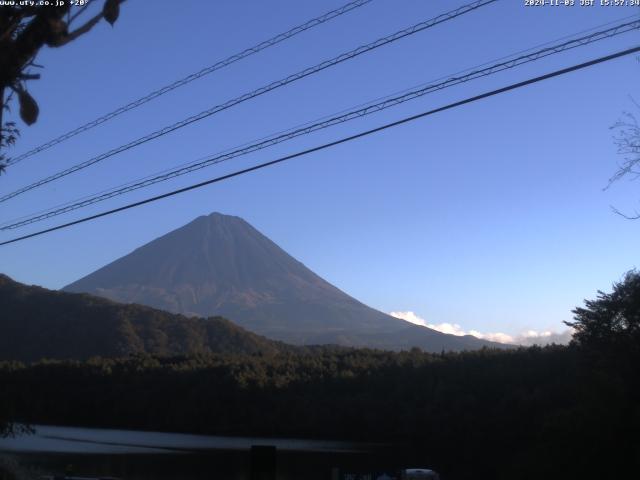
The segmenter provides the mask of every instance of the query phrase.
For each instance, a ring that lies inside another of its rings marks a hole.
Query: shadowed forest
[[[87,361],[41,361],[30,364],[7,362],[0,363],[0,377],[7,409],[13,418],[25,422],[219,434],[349,439],[390,444],[407,458],[425,459],[447,478],[629,478],[627,472],[640,467],[640,392],[637,369],[640,362],[640,275],[632,272],[608,294],[603,293],[574,312],[575,341],[569,346],[530,347],[507,351],[487,350],[458,353],[429,354],[416,349],[399,353],[323,347],[294,351],[248,355],[214,354],[177,357],[162,357],[143,354],[122,358],[93,358]]]

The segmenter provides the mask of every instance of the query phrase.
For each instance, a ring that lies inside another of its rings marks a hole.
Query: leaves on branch
[[[6,6],[0,13],[0,77],[0,89],[11,88],[16,90],[20,106],[20,116],[27,125],[31,125],[37,121],[40,108],[34,98],[21,87],[16,86],[27,80],[37,80],[41,75],[28,72],[29,66],[42,67],[32,62],[44,45],[51,47],[61,47],[70,43],[93,29],[103,18],[113,26],[120,14],[120,4],[125,0],[105,0],[102,10],[79,26],[71,31],[69,24],[87,9],[88,3],[71,15],[71,2],[64,2],[54,9],[27,5]],[[1,147],[5,147],[14,142],[16,135],[7,138],[7,131],[0,132]],[[8,109],[10,97],[0,100],[0,111]]]
[[[574,342],[582,345],[613,344],[619,344],[624,341],[630,341],[635,345],[640,337],[640,273],[634,270],[626,273],[623,281],[614,283],[612,293],[605,293],[599,290],[597,300],[585,300],[585,307],[579,307],[573,310],[574,316],[574,322],[563,322],[567,325],[575,329]]]
[[[64,41],[68,34],[68,27],[66,22],[62,19],[53,17],[47,20],[49,28],[48,29],[48,33],[46,41],[46,45],[53,47],[61,45]]]
[[[37,120],[39,112],[39,108],[37,103],[29,93],[22,89],[18,91],[18,95],[20,107],[20,115],[23,121],[29,126],[35,123]]]
[[[119,16],[120,10],[120,0],[106,0],[103,9],[103,15],[106,21],[113,26],[113,25],[117,20]]]
[[[20,134],[19,130],[15,127],[15,122],[6,122],[0,129],[0,147],[8,147],[14,145],[17,138]],[[4,160],[1,154],[0,156],[0,161]]]

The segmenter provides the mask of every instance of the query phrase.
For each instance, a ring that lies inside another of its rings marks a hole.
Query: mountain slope
[[[42,358],[59,359],[85,359],[93,356],[112,357],[124,356],[137,353],[147,353],[161,355],[174,355],[208,353],[268,354],[291,348],[247,331],[220,317],[206,319],[190,318],[135,304],[123,305],[105,299],[85,294],[76,294],[53,291],[39,287],[23,285],[0,273],[0,303],[2,310],[0,321],[0,360],[34,361]]]
[[[332,343],[346,345],[398,349],[416,346],[430,351],[472,349],[487,345],[500,346],[470,336],[456,337],[404,322],[364,305],[321,278],[287,253],[241,218],[215,213],[202,217],[151,242],[89,275],[67,286],[64,290],[72,292],[85,292],[122,302],[134,302],[177,313],[202,316],[221,315],[246,328],[262,335],[295,344]]]

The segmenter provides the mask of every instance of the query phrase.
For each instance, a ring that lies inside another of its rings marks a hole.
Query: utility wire
[[[120,153],[162,136],[251,99],[296,81],[385,45],[414,34],[460,16],[497,1],[498,0],[478,0],[428,20],[416,24],[370,43],[308,68],[233,99],[187,118],[97,156],[40,180],[0,197],[0,203],[88,167]]]
[[[549,79],[616,59],[621,57],[640,52],[640,45],[631,48],[562,69],[540,76],[516,83],[472,97],[415,115],[346,137],[305,150],[234,172],[162,194],[70,222],[52,227],[6,241],[0,242],[0,246],[2,246],[38,236],[133,208],[229,179],[319,151],[342,144],[441,112],[455,108]]]
[[[434,92],[522,65],[562,52],[616,36],[640,28],[640,19],[638,19],[581,37],[545,48],[460,75],[451,77],[445,81],[424,86],[395,97],[388,97],[377,103],[353,110],[265,138],[255,143],[204,158],[154,176],[149,176],[139,181],[83,198],[77,201],[17,219],[0,226],[0,231],[4,231],[14,229],[66,213],[167,180],[222,162],[279,144],[285,141],[393,107]]]
[[[325,14],[312,19],[285,32],[277,35],[256,45],[209,66],[165,86],[114,110],[92,121],[86,123],[43,144],[8,160],[6,164],[10,166],[46,150],[79,134],[94,128],[126,112],[142,105],[154,99],[203,77],[268,48],[276,45],[297,35],[369,3],[374,0],[355,0]]]

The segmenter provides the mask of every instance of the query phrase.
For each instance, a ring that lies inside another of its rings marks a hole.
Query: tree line
[[[509,351],[483,350],[472,352],[429,354],[416,349],[398,353],[372,350],[325,347],[238,355],[225,353],[166,357],[142,353],[123,358],[94,358],[84,361],[42,360],[31,364],[9,361],[0,363],[0,384],[3,388],[6,410],[22,422],[189,432],[210,434],[342,439],[392,444],[403,454],[430,464],[449,478],[623,478],[627,471],[640,468],[640,395],[638,369],[640,358],[640,275],[632,272],[608,294],[603,293],[574,312],[575,341],[569,346],[532,347]]]

